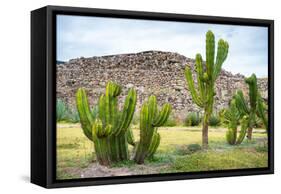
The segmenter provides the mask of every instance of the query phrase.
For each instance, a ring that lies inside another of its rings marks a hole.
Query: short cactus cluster
[[[106,88],[106,93],[100,96],[98,104],[98,113],[95,119],[92,116],[85,89],[81,88],[77,90],[76,99],[77,107],[79,114],[81,125],[84,133],[87,138],[93,142],[97,159],[100,164],[107,166],[117,162],[127,160],[129,159],[128,144],[135,146],[136,144],[130,125],[135,111],[137,96],[135,89],[130,89],[124,103],[123,110],[118,110],[118,97],[121,92],[121,87],[115,83],[111,82],[108,82]],[[171,111],[171,107],[169,104],[165,104],[159,113],[157,109],[157,102],[155,96],[150,96],[149,101],[142,106],[140,128],[140,141],[137,145],[135,157],[135,161],[138,163],[143,163],[146,157],[152,157],[160,143],[160,136],[157,132],[156,128],[164,124],[168,118]]]
[[[235,139],[236,133],[231,133],[233,123],[231,127],[230,125],[226,136],[228,143],[233,144],[240,144],[243,140],[247,132],[248,141],[252,139],[252,135],[253,129],[256,123],[257,117],[260,118],[267,130],[268,126],[267,116],[265,105],[262,99],[258,90],[257,83],[257,79],[255,74],[252,74],[251,76],[245,79],[245,81],[248,85],[249,91],[249,100],[247,101],[244,96],[243,92],[240,90],[237,91],[232,100],[229,109],[225,112],[224,117],[226,121],[230,121],[232,117],[232,122],[236,122],[237,124],[241,123],[241,133],[242,133],[241,137],[237,143],[235,143]]]
[[[121,94],[121,87],[113,82],[108,82],[106,89],[106,93],[100,96],[98,104],[99,108],[97,109],[99,110],[97,118],[93,120],[88,103],[88,101],[85,89],[79,88],[76,95],[77,107],[79,114],[83,131],[88,139],[94,142],[95,151],[98,162],[103,165],[109,165],[112,163],[120,161],[129,159],[128,148],[128,134],[130,133],[128,129],[129,127],[135,110],[137,97],[135,89],[130,89],[127,96],[122,110],[120,112],[118,109],[118,101],[117,97]]]
[[[248,116],[242,116],[241,114],[237,107],[237,103],[236,99],[232,99],[230,104],[229,108],[225,110],[223,119],[226,124],[227,122],[228,130],[226,134],[226,139],[228,143],[232,145],[236,145],[241,144],[244,139],[246,134],[247,125],[249,118],[248,120]],[[238,137],[238,130],[237,130],[239,123],[240,119],[241,121],[241,127],[240,132]]]

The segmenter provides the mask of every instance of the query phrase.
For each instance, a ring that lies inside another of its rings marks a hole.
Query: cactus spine
[[[138,164],[140,164],[144,163],[144,159],[148,157],[152,157],[153,155],[156,151],[160,143],[160,136],[158,132],[157,131],[157,127],[159,127],[163,125],[167,120],[170,114],[171,110],[171,105],[169,104],[164,104],[161,110],[162,111],[158,111],[156,97],[152,95],[152,96],[149,97],[148,102],[145,102],[142,106],[140,114],[140,140],[138,144],[137,145],[135,154],[134,159]]]
[[[226,124],[227,122],[228,130],[226,133],[226,139],[228,143],[232,145],[236,145],[241,144],[244,139],[246,134],[246,130],[248,125],[248,116],[243,116],[243,118],[241,120],[241,128],[238,138],[237,135],[237,129],[241,116],[240,112],[237,107],[236,100],[233,98],[231,101],[230,106],[223,114],[223,119]]]
[[[241,114],[241,116],[245,116],[245,115],[249,117],[248,121],[247,132],[247,137],[250,141],[252,138],[252,132],[255,124],[257,107],[258,94],[257,79],[255,74],[252,74],[251,76],[245,79],[245,81],[247,84],[249,88],[249,103],[247,103],[241,90],[238,90],[234,97],[236,99],[236,103],[237,107]]]
[[[98,162],[102,165],[109,165],[112,163],[129,159],[128,151],[128,147],[127,132],[133,116],[135,110],[136,102],[136,92],[134,89],[130,89],[124,103],[123,110],[121,111],[118,110],[118,102],[117,98],[121,92],[121,87],[113,82],[108,82],[106,88],[106,93],[100,96],[98,106],[99,106],[99,110],[97,118],[93,120],[89,106],[87,96],[85,90],[82,88],[78,89],[76,96],[77,107],[79,114],[81,122],[82,129],[86,137],[90,140],[94,142],[94,146],[96,155]]]
[[[221,71],[222,65],[226,59],[228,54],[228,50],[229,46],[227,42],[221,39],[219,40],[217,50],[216,61],[215,58],[215,39],[214,35],[211,30],[206,33],[206,62],[207,63],[203,64],[202,56],[199,54],[196,55],[196,63],[197,85],[197,89],[195,86],[190,68],[190,67],[186,66],[185,75],[190,93],[191,93],[192,99],[196,104],[204,110],[203,124],[202,135],[202,144],[203,148],[208,148],[208,126],[209,118],[212,113],[215,93],[215,82]]]

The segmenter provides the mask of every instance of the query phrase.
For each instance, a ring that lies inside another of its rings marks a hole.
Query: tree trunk
[[[247,133],[247,138],[248,140],[252,140],[252,136],[253,128],[251,127],[249,127]]]
[[[209,117],[207,112],[205,110],[203,121],[202,136],[202,147],[203,149],[207,149],[208,147],[208,129]]]

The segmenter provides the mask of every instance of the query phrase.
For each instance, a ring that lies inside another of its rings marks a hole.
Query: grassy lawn
[[[225,138],[226,129],[222,128],[210,128],[209,133],[209,149],[206,151],[198,151],[191,154],[188,150],[188,144],[201,144],[201,127],[163,127],[158,129],[161,136],[161,142],[154,159],[150,161],[146,161],[145,165],[137,165],[130,161],[114,165],[113,168],[125,167],[134,170],[134,173],[144,172],[146,168],[149,174],[153,168],[155,173],[184,172],[213,170],[232,169],[253,168],[266,167],[268,162],[266,144],[266,135],[262,129],[255,130],[253,136],[253,141],[249,142],[246,139],[240,146],[232,146],[227,144]],[[57,179],[79,178],[82,170],[89,168],[91,164],[95,163],[95,155],[93,152],[93,147],[92,142],[87,139],[82,132],[79,124],[75,124],[59,123],[57,129]],[[137,128],[133,128],[134,135],[137,141],[139,132]]]

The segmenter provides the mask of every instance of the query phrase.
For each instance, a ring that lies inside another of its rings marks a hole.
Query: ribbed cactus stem
[[[194,103],[198,106],[204,110],[203,124],[202,131],[202,142],[203,148],[208,148],[208,132],[209,118],[212,114],[214,101],[215,91],[215,82],[221,71],[222,64],[223,64],[227,57],[228,51],[229,46],[227,42],[221,39],[218,42],[216,61],[215,60],[215,37],[211,30],[206,33],[206,61],[204,65],[202,57],[199,53],[196,56],[196,63],[195,61],[196,68],[195,68],[197,80],[197,88],[195,85],[190,67],[187,64],[185,71],[185,76],[190,94]]]
[[[135,154],[134,159],[138,164],[140,164],[144,163],[145,158],[150,157],[152,157],[160,143],[160,136],[157,132],[157,127],[159,127],[163,125],[167,120],[170,114],[171,110],[171,105],[167,104],[164,104],[161,110],[162,111],[158,111],[156,97],[152,95],[152,96],[149,97],[148,102],[146,102],[142,105],[140,113],[140,140],[138,144],[137,145]]]

